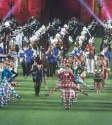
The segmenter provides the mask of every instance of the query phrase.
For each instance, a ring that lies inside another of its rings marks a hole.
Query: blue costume
[[[79,50],[75,50],[73,51],[75,52],[70,55],[75,56],[83,50],[80,48],[77,49]]]
[[[53,77],[54,73],[54,62],[56,58],[55,56],[55,52],[54,51],[52,52],[47,52],[49,53],[45,54],[45,57],[48,57],[49,65],[50,66],[48,70],[47,68],[47,76],[48,78],[50,74],[50,77]],[[49,72],[49,70],[50,70],[50,71]]]
[[[12,81],[13,75],[11,71],[7,68],[4,68],[2,72],[1,80],[2,79],[3,81],[5,77],[6,78],[8,82]]]
[[[20,57],[23,57],[23,61],[22,59],[21,63],[23,71],[23,76],[27,75],[27,77],[30,73],[31,67],[32,57],[33,53],[31,49],[28,49],[23,52],[25,53],[20,53]]]
[[[4,67],[3,71],[0,71],[0,78],[1,76],[0,85],[0,107],[4,108],[3,107],[3,104],[7,104],[8,100],[9,102],[10,94],[14,95],[17,99],[20,99],[20,97],[16,92],[12,86],[11,86],[9,82],[11,82],[12,78],[13,78],[13,74],[12,73],[9,69],[5,68]]]

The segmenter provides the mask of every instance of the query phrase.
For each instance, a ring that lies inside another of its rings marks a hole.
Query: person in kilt
[[[65,109],[68,110],[70,109],[70,100],[75,97],[74,90],[75,89],[79,90],[81,92],[85,95],[89,95],[81,89],[76,86],[73,82],[75,78],[75,77],[71,71],[70,72],[69,65],[66,65],[65,68],[66,69],[62,72],[58,74],[57,73],[57,77],[60,79],[60,83],[58,83],[56,87],[45,95],[46,96],[48,96],[59,89],[61,89],[61,98],[62,98],[66,101],[64,102],[65,104]]]
[[[97,93],[100,93],[100,91],[103,79],[103,72],[104,68],[103,70],[104,66],[103,68],[101,59],[98,58],[95,63],[94,66],[94,86]]]

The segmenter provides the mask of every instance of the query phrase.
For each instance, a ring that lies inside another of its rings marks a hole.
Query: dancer
[[[34,84],[35,96],[39,96],[41,84],[42,82],[42,63],[39,57],[37,57],[34,62],[33,66],[33,70],[32,68],[31,72],[33,79]]]
[[[9,69],[5,67],[7,67],[5,63],[3,65],[3,62],[0,62],[0,79],[1,77],[0,82],[0,88],[2,91],[2,93],[0,95],[1,99],[1,106],[3,109],[3,104],[7,104],[8,101],[9,103],[10,95],[11,93],[12,97],[12,102],[14,102],[14,96],[18,99],[22,98],[16,93],[16,92],[9,82],[11,82],[11,81],[13,74],[12,75],[11,71],[7,70]],[[2,94],[2,97],[1,95]]]
[[[84,71],[82,67],[78,65],[78,62],[76,61],[74,61],[72,68],[73,73],[76,78],[74,81],[75,85],[79,88],[80,88],[80,84],[81,84],[86,87],[90,89],[91,90],[93,90],[90,86],[86,84],[80,76],[83,71]],[[79,91],[75,89],[75,103],[78,97],[78,93]]]
[[[88,94],[76,86],[73,82],[73,81],[75,78],[75,76],[70,72],[69,67],[67,64],[65,67],[65,71],[62,72],[57,75],[57,76],[60,80],[60,83],[58,84],[57,85],[54,89],[49,92],[44,96],[48,96],[54,92],[61,88],[62,90],[61,89],[62,93],[61,91],[61,96],[65,101],[65,109],[68,110],[70,109],[70,99],[75,97],[74,93],[74,89],[76,89],[83,93],[84,95],[88,95]],[[62,76],[64,77],[61,77]]]
[[[49,64],[48,59],[44,57],[44,52],[42,52],[41,55],[42,59],[40,60],[42,60],[43,72],[43,79],[45,88],[47,89],[47,84],[46,80],[47,70],[49,68]]]
[[[102,65],[102,61],[99,59],[95,62],[94,69],[94,86],[97,93],[100,93],[101,86],[103,78],[103,70],[104,70]]]
[[[72,67],[73,73],[76,78],[74,81],[75,84],[81,84],[90,89],[90,90],[94,90],[88,85],[81,79],[80,74],[84,71],[82,67],[78,65],[78,62],[76,61],[75,60]]]

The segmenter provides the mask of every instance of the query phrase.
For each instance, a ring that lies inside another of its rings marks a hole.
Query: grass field
[[[21,97],[21,100],[17,100],[16,98],[14,103],[10,102],[2,109],[0,109],[0,125],[112,125],[112,82],[111,84],[112,78],[112,71],[110,71],[109,76],[110,76],[108,80],[106,80],[106,82],[105,89],[100,91],[102,92],[98,94],[94,91],[92,91],[81,86],[89,95],[90,96],[84,96],[81,92],[77,101],[74,106],[72,106],[70,110],[64,110],[64,106],[61,106],[60,90],[59,90],[53,94],[48,97],[45,97],[45,94],[50,90],[55,87],[57,82],[57,78],[55,77],[51,78],[47,78],[48,89],[44,89],[44,84],[42,83],[40,95],[40,97],[35,97],[34,94],[34,90],[33,86],[32,77],[24,77],[23,78],[22,73],[20,65],[18,71],[19,75],[16,81],[20,82],[20,87],[16,87],[15,89]],[[86,77],[85,82],[89,85],[93,87],[93,74],[87,74],[87,79]],[[97,52],[99,52],[99,48],[101,40],[102,39],[97,39],[96,42],[96,48]]]

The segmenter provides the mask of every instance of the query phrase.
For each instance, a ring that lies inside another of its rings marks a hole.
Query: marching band
[[[6,94],[5,89],[8,88],[14,96],[15,95],[20,100],[20,96],[15,92],[12,83],[14,83],[14,78],[17,74],[18,62],[20,62],[22,67],[23,76],[28,76],[31,74],[33,78],[35,94],[37,96],[39,96],[40,89],[41,87],[42,79],[44,80],[45,88],[47,89],[46,77],[45,76],[49,77],[53,77],[56,73],[57,69],[63,68],[63,71],[57,75],[60,81],[55,89],[54,89],[45,95],[47,96],[54,92],[61,87],[62,91],[62,97],[65,102],[65,109],[69,110],[70,106],[70,101],[73,97],[75,102],[77,101],[79,91],[86,95],[88,95],[80,88],[80,84],[84,85],[91,90],[94,90],[90,86],[85,83],[86,72],[94,74],[94,88],[98,94],[100,93],[100,89],[105,87],[105,81],[108,77],[108,73],[110,69],[111,52],[112,42],[112,20],[108,20],[104,21],[103,25],[104,29],[104,33],[102,38],[102,42],[100,48],[100,53],[98,56],[95,49],[96,35],[96,31],[98,23],[93,17],[87,23],[82,29],[78,36],[76,34],[78,30],[79,26],[79,21],[74,17],[67,20],[63,25],[59,18],[55,18],[51,21],[45,24],[41,25],[39,21],[36,18],[32,17],[26,22],[23,24],[19,24],[15,17],[10,18],[12,19],[8,19],[4,22],[0,22],[1,26],[0,27],[0,49],[1,71],[0,92],[0,104],[2,108],[5,103],[5,97],[7,97],[7,101],[10,94]],[[10,75],[10,79],[6,74],[3,79],[2,77],[5,68]],[[69,53],[69,58],[67,59],[66,55],[67,55],[71,46],[75,46],[74,47],[73,51]],[[69,92],[72,93],[72,96],[69,95]],[[2,63],[5,62],[5,65]],[[67,96],[65,96],[67,92]]]

